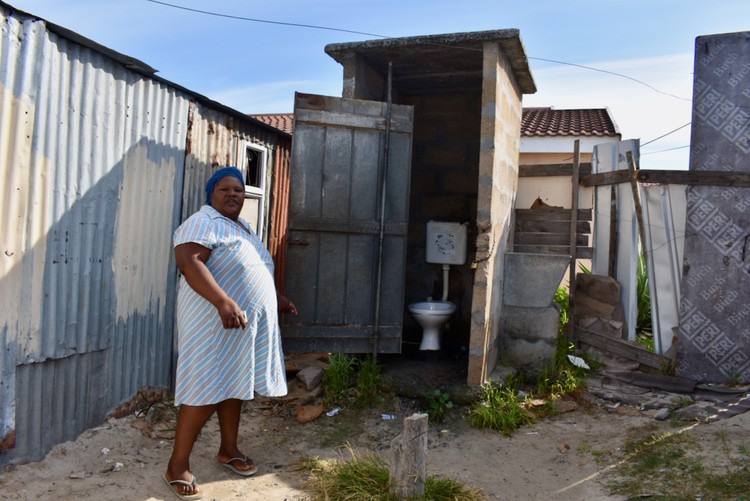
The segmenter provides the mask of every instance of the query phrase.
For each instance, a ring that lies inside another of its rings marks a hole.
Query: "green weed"
[[[382,402],[384,380],[381,373],[381,367],[374,356],[365,356],[359,359],[357,377],[357,403],[366,407],[372,407]]]
[[[324,370],[322,383],[324,391],[324,403],[329,406],[342,404],[349,390],[352,386],[356,358],[352,355],[335,353],[330,355],[329,364]]]
[[[428,404],[426,411],[430,422],[435,423],[442,423],[445,418],[446,411],[454,407],[450,399],[450,395],[438,389],[431,394],[428,394],[426,397]]]
[[[511,380],[499,387],[490,382],[483,387],[483,400],[469,410],[468,417],[470,424],[476,428],[497,430],[508,437],[522,425],[533,423],[533,417],[525,408],[522,400],[513,386],[515,381]]]

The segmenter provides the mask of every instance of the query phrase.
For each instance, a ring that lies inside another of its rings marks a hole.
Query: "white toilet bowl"
[[[423,330],[422,341],[421,339],[420,350],[440,350],[440,336],[442,329],[445,324],[456,310],[456,306],[452,303],[448,301],[426,301],[424,302],[413,303],[408,306],[410,312]]]

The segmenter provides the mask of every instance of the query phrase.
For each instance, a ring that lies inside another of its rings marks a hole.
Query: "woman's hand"
[[[221,318],[222,324],[225,329],[231,329],[240,327],[244,329],[248,322],[246,313],[232,300],[228,298],[216,305],[217,310]]]
[[[297,315],[298,311],[296,307],[289,299],[282,295],[277,293],[277,299],[279,310],[283,312],[288,312]]]

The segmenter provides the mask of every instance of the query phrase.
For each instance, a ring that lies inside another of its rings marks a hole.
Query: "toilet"
[[[442,264],[443,274],[443,292],[441,300],[434,300],[430,297],[425,301],[413,303],[408,306],[409,311],[423,330],[420,346],[420,350],[440,350],[440,338],[443,328],[456,309],[456,305],[448,300],[448,289],[449,270],[451,264],[458,265],[465,263],[466,256],[467,224],[448,222],[428,221],[426,229],[426,246],[425,253],[427,263]]]
[[[420,346],[419,350],[440,350],[440,335],[444,326],[456,310],[456,305],[448,301],[425,301],[410,304],[408,308],[412,315],[423,330]]]

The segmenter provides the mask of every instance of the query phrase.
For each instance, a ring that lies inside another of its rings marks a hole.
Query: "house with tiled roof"
[[[285,114],[256,114],[248,115],[251,117],[273,127],[287,134],[292,135],[294,127],[294,115],[290,112]]]
[[[590,173],[593,149],[596,144],[621,141],[621,135],[616,123],[607,108],[577,109],[556,109],[552,107],[523,108],[519,162],[519,184],[516,200],[516,208],[529,208],[538,197],[547,205],[570,207],[572,194],[570,176],[573,160],[575,141],[579,140],[581,173]],[[579,208],[591,208],[593,203],[593,193],[591,189],[581,188],[579,195]]]

